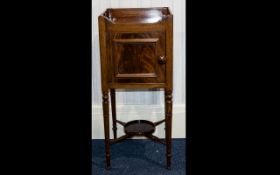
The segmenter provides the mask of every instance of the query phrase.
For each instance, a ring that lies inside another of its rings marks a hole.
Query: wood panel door
[[[165,46],[165,36],[163,32],[149,32],[147,33],[115,33],[111,34],[111,59],[110,61],[113,69],[112,74],[112,79],[114,83],[165,83],[165,69],[166,65]]]

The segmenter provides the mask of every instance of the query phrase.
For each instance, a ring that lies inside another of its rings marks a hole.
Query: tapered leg
[[[166,163],[167,169],[170,169],[171,167],[172,148],[172,144],[171,140],[172,130],[172,90],[166,90],[165,88],[165,124],[166,144]]]
[[[109,106],[108,95],[108,91],[103,91],[103,99],[102,97],[103,101],[103,111],[104,125],[105,141],[105,147],[106,163],[106,169],[110,168],[110,142],[109,138],[110,140],[109,133]]]
[[[117,133],[116,118],[116,101],[115,103],[116,99],[115,94],[115,89],[111,89],[110,91],[111,101],[112,117],[113,127],[113,131],[114,139],[118,138],[117,137]]]

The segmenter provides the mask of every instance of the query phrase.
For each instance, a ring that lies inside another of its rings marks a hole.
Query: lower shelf
[[[131,135],[146,135],[151,134],[155,131],[155,127],[154,123],[151,122],[146,120],[134,120],[129,122],[124,125],[124,130],[126,134]]]

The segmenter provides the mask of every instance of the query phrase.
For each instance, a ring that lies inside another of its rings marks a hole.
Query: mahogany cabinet
[[[172,103],[173,49],[173,16],[168,7],[160,7],[156,8],[130,8],[108,9],[98,17],[99,31],[101,70],[102,91],[103,99],[103,111],[105,139],[106,161],[106,168],[110,168],[110,145],[128,138],[139,135],[147,137],[166,145],[166,166],[170,170],[171,162],[171,141],[172,119]],[[115,89],[124,89],[133,88],[137,89],[141,88],[164,89],[165,93],[165,116],[163,120],[155,122],[144,120],[134,120],[127,123],[117,120],[116,114]],[[161,139],[151,134],[155,131],[155,126],[165,122],[165,139]],[[114,139],[111,140],[109,136],[109,99],[108,94],[110,94],[112,114],[112,120]],[[123,125],[125,133],[122,137],[117,137],[117,123]]]

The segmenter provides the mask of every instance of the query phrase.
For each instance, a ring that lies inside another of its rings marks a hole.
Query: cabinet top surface
[[[111,22],[115,24],[125,24],[144,23],[156,23],[160,22],[167,17],[171,15],[172,15],[168,7],[156,7],[152,8],[110,8],[106,9],[106,11],[100,15],[106,18]]]

